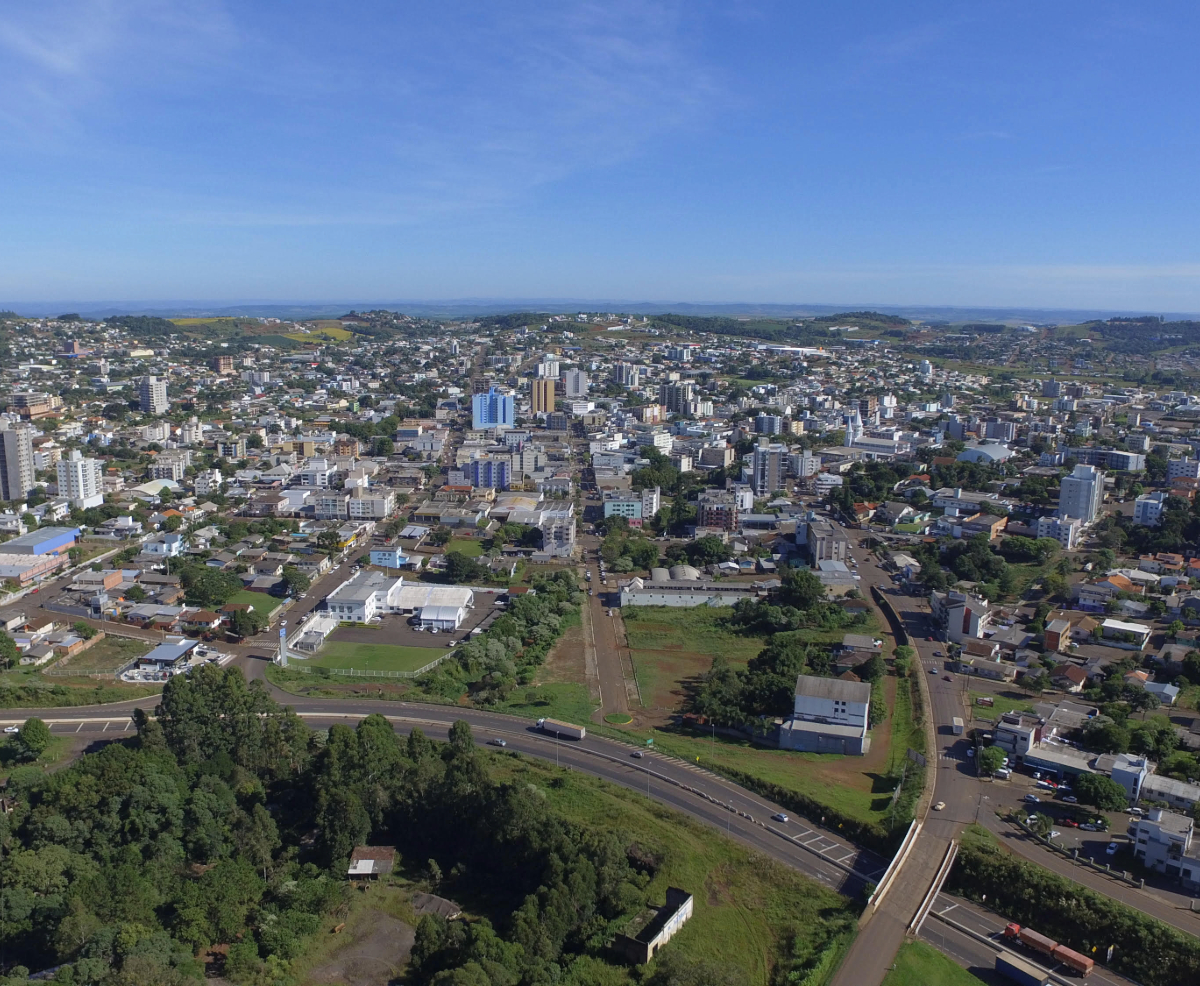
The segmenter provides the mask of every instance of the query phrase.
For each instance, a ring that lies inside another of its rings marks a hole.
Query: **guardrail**
[[[921,823],[914,819],[910,824],[909,828],[896,853],[886,869],[882,878],[868,899],[868,908],[872,912],[878,907],[907,858],[921,828]]]
[[[955,840],[951,840],[941,864],[928,891],[922,901],[912,921],[908,927],[909,934],[919,935],[921,927],[944,883],[952,867],[958,852],[959,843]]]
[[[411,671],[380,671],[346,668],[312,668],[300,666],[290,662],[285,670],[296,671],[307,674],[319,674],[326,671],[332,675],[374,678],[403,679],[412,679],[431,671],[454,653],[448,653],[418,669]],[[296,660],[304,660],[297,657]]]

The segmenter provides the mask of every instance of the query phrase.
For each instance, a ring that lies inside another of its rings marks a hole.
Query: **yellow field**
[[[175,318],[168,320],[177,325],[184,326],[206,325],[207,324],[219,325],[223,323],[231,325],[236,324],[238,320],[230,318]]]
[[[316,328],[310,333],[297,332],[281,333],[287,338],[300,342],[308,342],[316,340],[329,339],[337,341],[345,341],[353,338],[353,333],[335,323],[330,327],[320,326]]]

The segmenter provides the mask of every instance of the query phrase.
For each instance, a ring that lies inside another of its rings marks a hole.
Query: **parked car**
[[[1025,795],[1022,800],[1027,803],[1040,803],[1041,799],[1036,795],[1030,793]]]
[[[1076,828],[1080,827],[1079,823],[1072,819],[1067,818],[1061,820],[1059,823],[1066,827]]]
[[[1106,855],[1112,856],[1116,854],[1119,848],[1118,843],[1114,842],[1109,842],[1106,848]]]
[[[1083,831],[1095,832],[1100,831],[1099,826],[1091,823],[1084,823],[1077,826]]]
[[[1079,801],[1075,796],[1071,795],[1066,796],[1062,799],[1066,803],[1075,804]]]

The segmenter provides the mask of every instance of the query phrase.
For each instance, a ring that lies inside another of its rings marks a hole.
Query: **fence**
[[[347,668],[313,668],[303,667],[289,662],[286,670],[297,671],[307,674],[325,674],[358,677],[400,679],[413,679],[434,669],[453,654],[449,652],[420,668],[412,671],[378,671]]]

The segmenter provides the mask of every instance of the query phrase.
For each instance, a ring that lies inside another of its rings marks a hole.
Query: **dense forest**
[[[343,918],[351,898],[344,875],[350,850],[358,844],[396,845],[406,871],[443,874],[449,891],[487,902],[486,916],[455,923],[428,914],[418,922],[408,981],[423,986],[566,986],[628,981],[626,972],[610,966],[605,944],[618,926],[647,904],[646,888],[661,860],[644,847],[546,810],[544,796],[531,785],[496,781],[466,722],[455,723],[447,743],[432,743],[417,730],[403,740],[381,715],[315,733],[236,670],[205,666],[167,683],[157,718],[136,714],[137,733],[50,775],[25,767],[10,777],[0,836],[0,983],[25,983],[30,970],[52,969],[55,983],[107,986],[175,986],[203,981],[205,954],[227,954],[222,973],[236,984],[290,986],[293,960],[307,948],[317,930]],[[642,982],[701,986],[709,973],[681,977],[667,965]],[[800,975],[813,954],[781,959],[781,972]]]

